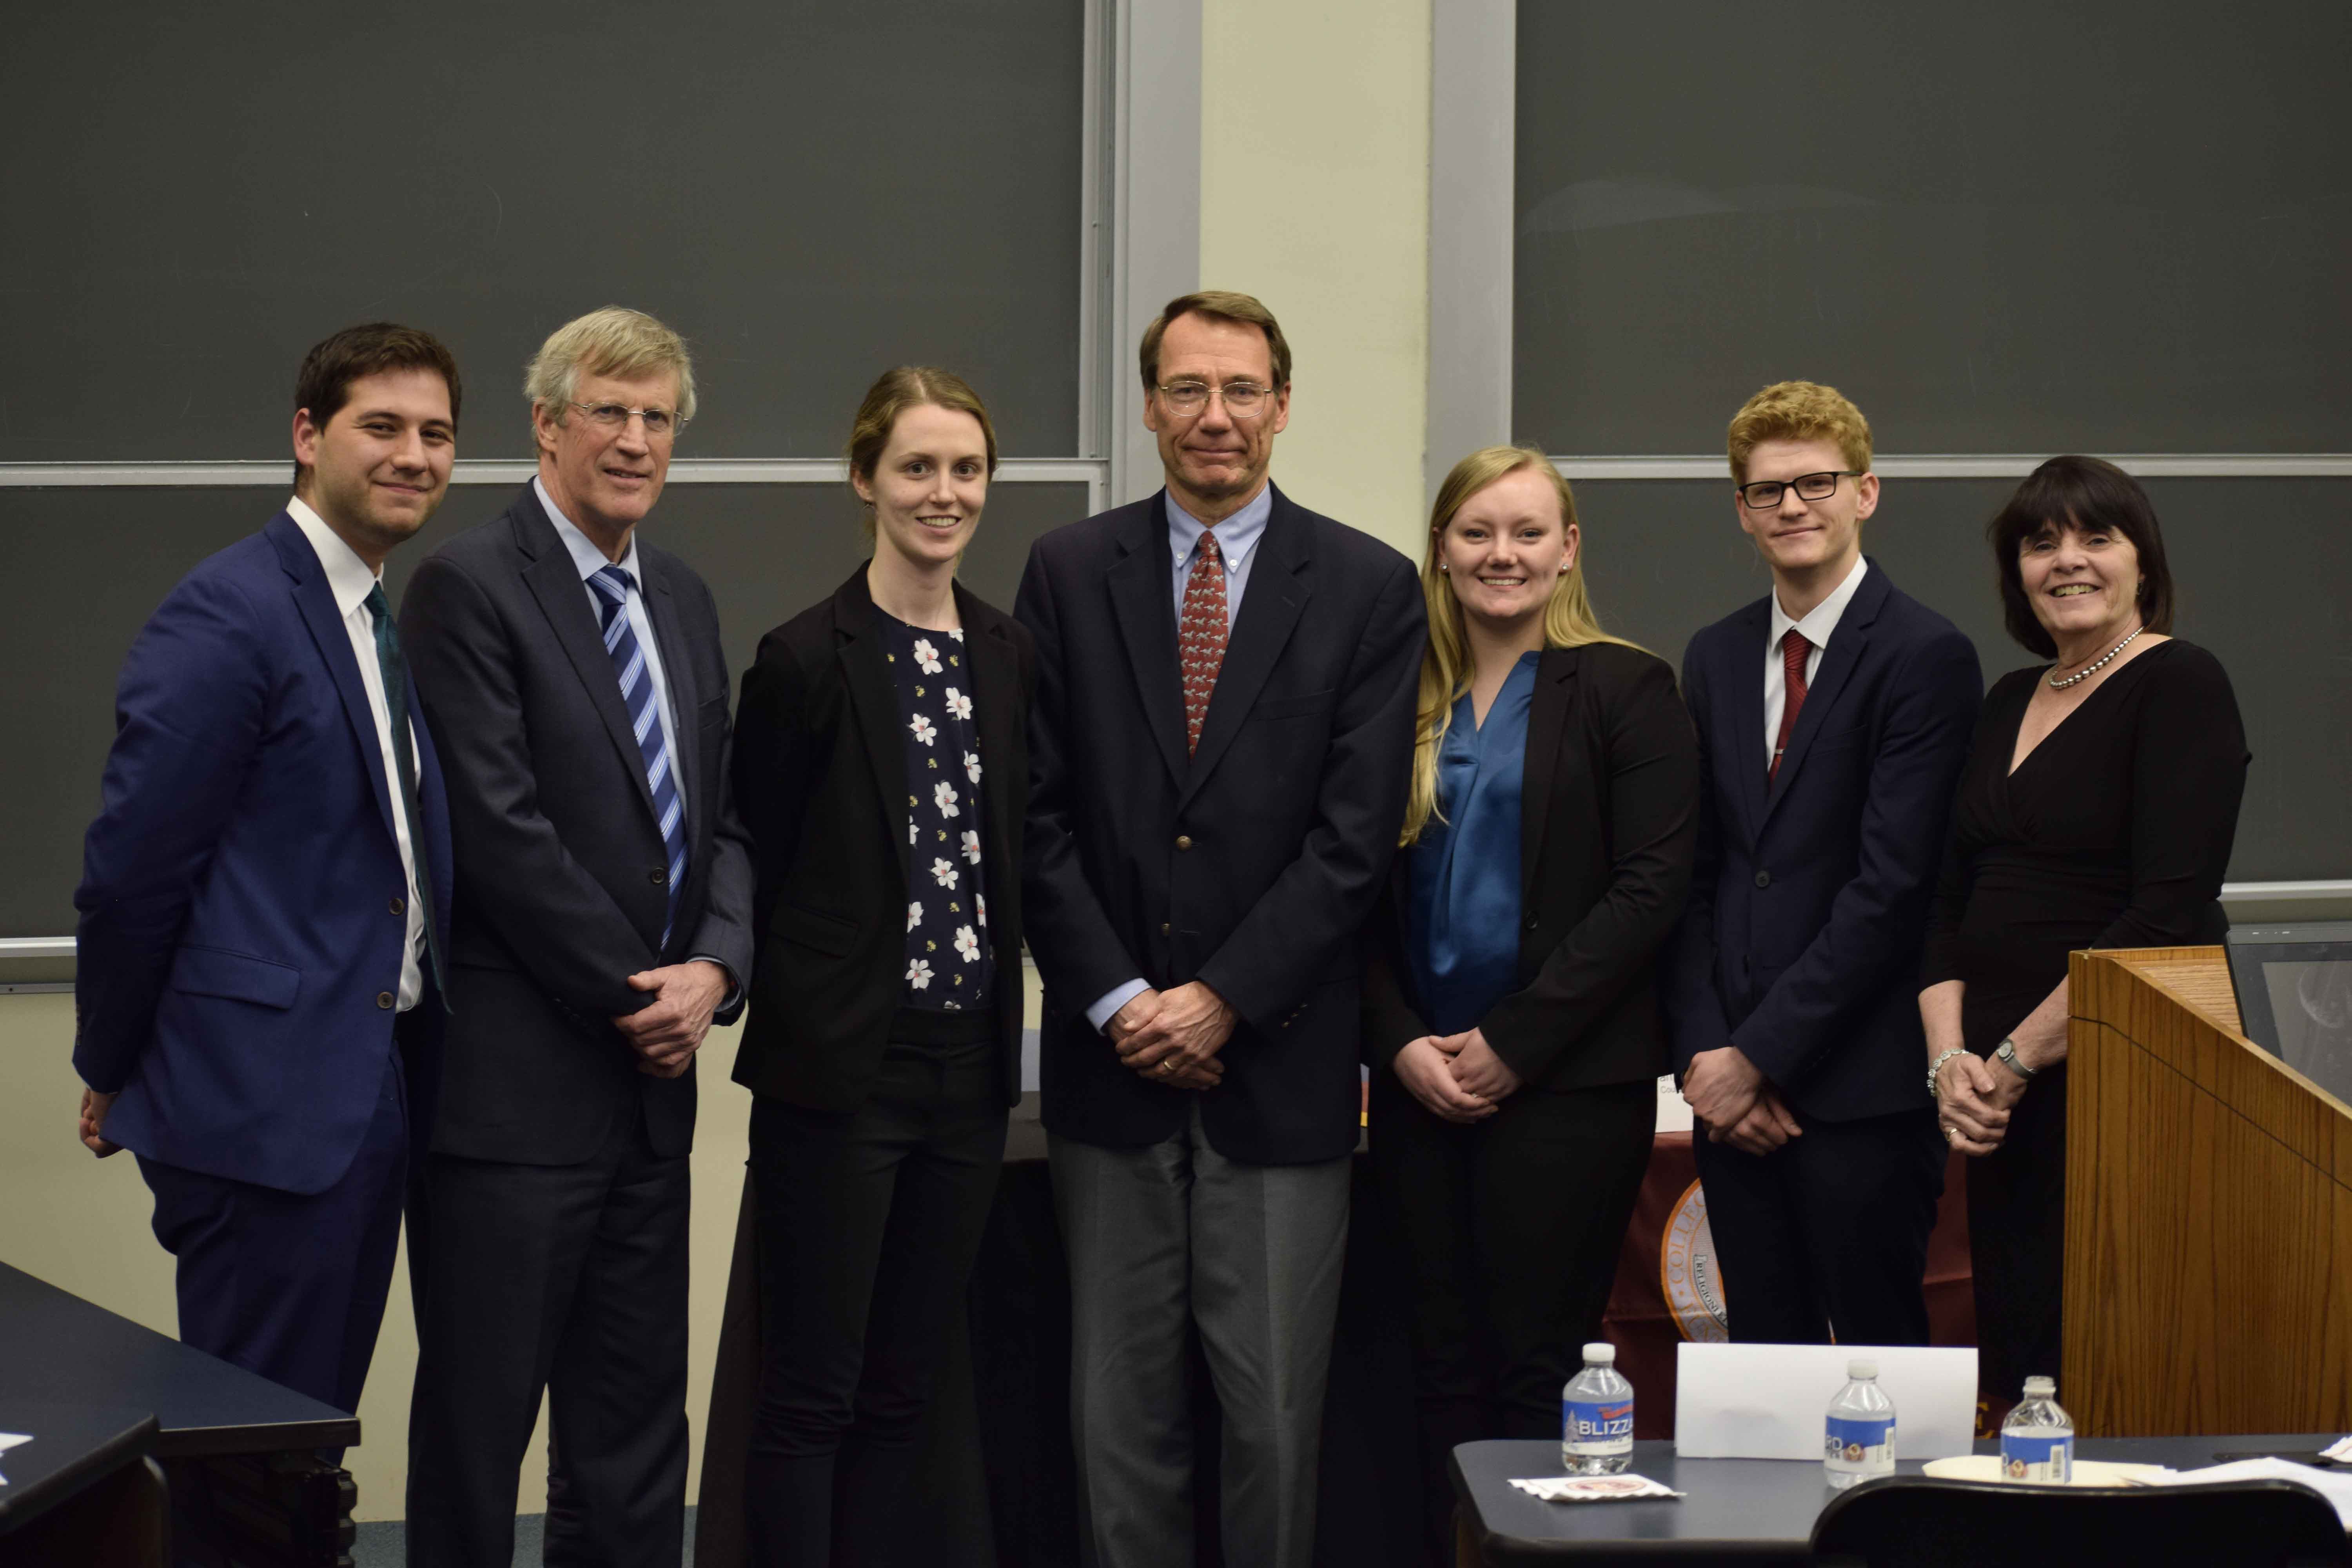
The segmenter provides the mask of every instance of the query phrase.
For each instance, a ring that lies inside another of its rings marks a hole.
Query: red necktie
[[[1196,749],[1228,639],[1226,582],[1219,547],[1213,533],[1204,531],[1200,539],[1195,563],[1187,581],[1179,628],[1179,648],[1182,677],[1189,754]]]
[[[1783,710],[1768,775],[1768,787],[1775,779],[1807,693],[1805,668],[1811,646],[1800,631],[1792,628],[1783,637],[1782,649],[1786,691]]]

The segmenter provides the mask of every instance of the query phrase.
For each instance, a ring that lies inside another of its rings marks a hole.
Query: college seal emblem
[[[1695,1179],[1671,1208],[1662,1233],[1660,1261],[1661,1291],[1669,1313],[1684,1340],[1704,1342],[1728,1342],[1728,1333],[1721,1276],[1709,1229],[1702,1185]]]

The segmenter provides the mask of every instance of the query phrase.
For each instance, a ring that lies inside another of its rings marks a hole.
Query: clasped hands
[[[1774,1087],[1736,1045],[1696,1053],[1684,1073],[1683,1096],[1697,1121],[1705,1125],[1709,1142],[1727,1144],[1743,1152],[1759,1156],[1769,1155],[1802,1134],[1802,1130]]]
[[[1116,1012],[1104,1028],[1124,1066],[1152,1081],[1187,1089],[1207,1089],[1221,1081],[1224,1068],[1216,1056],[1230,1037],[1238,1018],[1231,1006],[1212,988],[1197,980],[1162,991],[1148,989],[1133,996]]]
[[[1470,1124],[1492,1115],[1502,1101],[1522,1086],[1522,1077],[1495,1052],[1478,1027],[1453,1035],[1420,1037],[1401,1047],[1393,1067],[1398,1079],[1421,1104],[1441,1119],[1459,1124]]]
[[[1937,1070],[1938,1121],[1951,1147],[1977,1158],[1995,1152],[2004,1140],[2012,1110],[2023,1095],[2029,1080],[2008,1068],[1969,1052],[1949,1058]]]
[[[708,1031],[717,1006],[725,999],[730,984],[722,966],[706,960],[691,960],[683,963],[659,967],[629,975],[626,983],[635,990],[653,994],[655,999],[641,1010],[614,1017],[613,1024],[639,1056],[637,1071],[669,1079],[683,1076]]]

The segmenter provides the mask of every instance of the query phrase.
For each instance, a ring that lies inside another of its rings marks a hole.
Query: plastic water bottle
[[[1843,1489],[1870,1478],[1895,1473],[1895,1409],[1891,1400],[1875,1382],[1879,1371],[1875,1361],[1858,1359],[1848,1362],[1849,1380],[1828,1407],[1824,1445],[1825,1477],[1831,1489]]]
[[[1569,1475],[1605,1475],[1623,1472],[1630,1466],[1633,1439],[1634,1393],[1631,1383],[1615,1370],[1615,1346],[1606,1342],[1588,1343],[1583,1347],[1584,1368],[1563,1390],[1562,1466]]]
[[[2070,1480],[2074,1433],[2071,1417],[2054,1400],[2054,1383],[2049,1376],[2030,1376],[2025,1380],[2022,1401],[2005,1417],[2000,1435],[2001,1475],[2005,1480],[2040,1484],[2065,1484]]]

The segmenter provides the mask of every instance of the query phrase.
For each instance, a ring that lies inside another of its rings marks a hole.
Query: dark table
[[[1631,1471],[1688,1495],[1679,1500],[1582,1504],[1544,1503],[1509,1486],[1509,1480],[1562,1474],[1556,1441],[1490,1441],[1464,1445],[1454,1452],[1454,1484],[1459,1504],[1461,1564],[1494,1567],[1571,1557],[1589,1563],[1740,1562],[1803,1564],[1811,1561],[1809,1544],[1816,1519],[1832,1497],[1820,1464],[1804,1461],[1678,1458],[1670,1441],[1636,1441]],[[2312,1458],[2336,1435],[2260,1435],[2077,1440],[2078,1458],[2189,1468],[2268,1453],[2295,1459]],[[1903,1460],[1897,1473],[1918,1475],[1923,1463]],[[1983,1443],[1976,1451],[1997,1452],[1997,1444]]]
[[[6,1426],[7,1411],[35,1403],[154,1415],[153,1452],[171,1481],[174,1534],[184,1549],[202,1555],[190,1542],[214,1539],[224,1546],[266,1542],[276,1561],[331,1563],[354,1537],[350,1517],[356,1493],[346,1471],[316,1457],[316,1449],[340,1450],[360,1439],[357,1418],[129,1321],[5,1264],[0,1264],[0,1430],[39,1430]],[[37,1445],[26,1445],[0,1458],[10,1479]]]
[[[155,1417],[142,1410],[18,1400],[0,1394],[0,1431],[31,1436],[32,1441],[0,1453],[0,1564],[60,1563],[161,1568],[164,1561],[164,1488],[161,1474],[147,1458],[158,1432]]]

